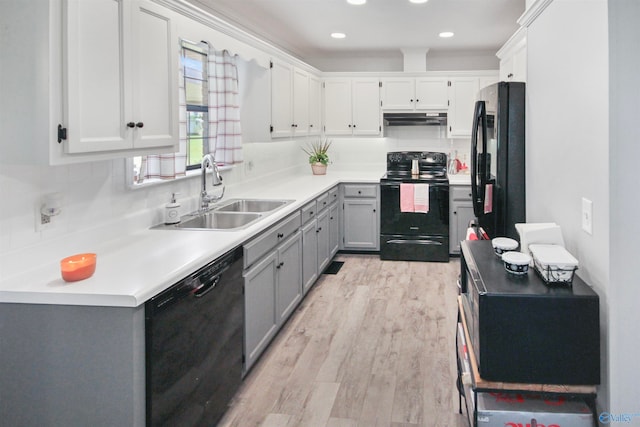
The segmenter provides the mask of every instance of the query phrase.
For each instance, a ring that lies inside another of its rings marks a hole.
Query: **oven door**
[[[430,183],[429,194],[429,213],[400,212],[400,181],[382,181],[381,186],[381,211],[380,215],[381,227],[381,234],[411,236],[448,236],[449,230],[449,183]]]

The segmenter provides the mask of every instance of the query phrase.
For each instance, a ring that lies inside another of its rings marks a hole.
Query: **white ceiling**
[[[406,0],[369,0],[365,5],[357,6],[347,4],[346,0],[186,0],[269,42],[312,65],[315,59],[349,55],[384,56],[399,55],[402,48],[424,49],[439,54],[497,51],[518,28],[517,20],[525,10],[525,0],[430,0],[424,4],[413,4]],[[344,39],[338,40],[330,38],[331,32],[343,32],[348,36]],[[448,39],[439,38],[438,33],[451,30],[456,35]]]

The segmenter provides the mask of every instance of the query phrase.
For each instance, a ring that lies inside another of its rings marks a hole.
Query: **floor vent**
[[[324,270],[323,274],[337,274],[343,265],[345,263],[341,261],[332,261],[330,265]]]

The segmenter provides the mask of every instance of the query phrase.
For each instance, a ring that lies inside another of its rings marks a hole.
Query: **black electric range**
[[[380,257],[384,260],[402,260],[448,262],[449,258],[449,183],[446,170],[447,162],[447,154],[435,152],[401,151],[387,153],[387,171],[380,180],[381,198],[381,214]],[[407,201],[405,191],[415,192],[424,191],[424,196],[428,201],[425,206],[421,203],[419,209],[411,210],[411,200]],[[404,184],[412,185],[410,189]]]

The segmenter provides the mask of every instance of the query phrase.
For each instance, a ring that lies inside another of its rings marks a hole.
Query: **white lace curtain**
[[[242,162],[242,143],[240,121],[240,112],[236,56],[232,55],[227,51],[217,51],[210,46],[208,56],[209,106],[208,111],[209,123],[208,146],[205,151],[214,155],[217,164],[232,165]],[[152,178],[173,179],[186,174],[187,148],[187,123],[186,100],[183,65],[181,61],[179,68],[179,152],[172,153],[143,156],[140,176],[146,179]]]

